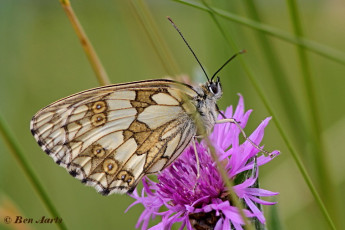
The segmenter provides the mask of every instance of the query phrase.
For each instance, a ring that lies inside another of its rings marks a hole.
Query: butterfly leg
[[[196,138],[198,137],[194,137],[193,139],[192,137],[192,141],[195,155],[196,159],[197,167],[197,174],[196,179],[197,181],[200,176],[200,162],[197,151],[196,144]]]
[[[261,152],[263,152],[263,154],[267,156],[268,155],[272,157],[274,156],[269,152],[261,148],[257,145],[251,140],[249,139],[240,125],[235,119],[231,118],[223,118],[225,119],[217,120],[216,122],[217,124],[228,123],[228,122],[231,123],[235,124],[239,129],[243,137],[248,141],[257,149]]]

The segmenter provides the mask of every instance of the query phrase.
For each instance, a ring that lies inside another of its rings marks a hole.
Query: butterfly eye
[[[212,83],[209,87],[210,92],[214,94],[217,94],[218,92],[218,88],[216,84]]]

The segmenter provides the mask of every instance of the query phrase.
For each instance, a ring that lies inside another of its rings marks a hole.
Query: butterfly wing
[[[31,120],[31,131],[39,145],[58,164],[68,170],[70,174],[88,185],[93,186],[103,194],[131,192],[144,175],[157,172],[168,166],[186,147],[197,130],[190,115],[191,104],[187,102],[198,95],[190,86],[168,80],[152,80],[147,81],[101,87],[81,92],[60,100],[42,109]]]

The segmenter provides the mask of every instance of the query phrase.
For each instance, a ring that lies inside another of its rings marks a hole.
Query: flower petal
[[[266,221],[264,216],[260,209],[258,209],[258,208],[249,198],[245,196],[244,199],[246,203],[255,216],[256,216],[261,223],[265,223],[265,221]]]
[[[205,140],[200,143],[196,143],[196,147],[199,163],[197,163],[193,146],[187,147],[179,157],[168,167],[157,175],[158,182],[153,181],[146,177],[143,178],[143,189],[139,195],[136,188],[131,196],[136,200],[126,209],[126,213],[132,207],[137,204],[142,204],[145,208],[138,219],[136,228],[147,229],[149,225],[149,221],[157,216],[161,217],[163,221],[150,228],[154,230],[161,229],[170,229],[174,223],[181,223],[180,229],[186,228],[192,230],[193,228],[189,220],[189,215],[195,213],[208,213],[213,212],[219,218],[213,229],[225,230],[230,229],[232,225],[236,229],[243,229],[243,220],[237,208],[232,206],[228,201],[223,198],[229,195],[227,189],[209,152],[209,147],[205,144]],[[245,202],[247,209],[242,210],[248,218],[257,217],[259,221],[264,223],[265,219],[262,212],[258,208],[256,204],[272,205],[276,203],[260,199],[260,197],[264,197],[277,195],[277,193],[258,188],[252,188],[256,181],[258,176],[258,167],[271,161],[279,152],[273,151],[270,156],[258,156],[259,150],[247,140],[242,143],[239,142],[241,131],[235,124],[228,122],[229,123],[216,124],[213,131],[209,137],[213,144],[219,160],[225,167],[230,178],[235,180],[239,173],[252,170],[255,165],[255,174],[245,180],[241,183],[234,186],[234,190],[241,200]],[[245,111],[243,98],[240,94],[238,104],[234,112],[231,106],[225,110],[224,115],[228,118],[234,118],[243,129],[246,125],[252,110]],[[265,128],[271,118],[265,118],[249,137],[250,140],[259,145],[263,137]],[[200,174],[197,178],[197,166],[200,170]],[[223,119],[220,114],[217,119]],[[167,211],[160,211],[162,207]],[[256,163],[253,161],[256,156]]]

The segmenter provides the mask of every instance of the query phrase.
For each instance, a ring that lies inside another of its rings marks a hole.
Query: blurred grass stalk
[[[228,190],[229,194],[229,203],[231,203],[238,209],[240,216],[244,222],[244,226],[243,226],[245,230],[254,230],[254,224],[258,221],[256,218],[252,218],[255,220],[253,222],[248,219],[244,212],[244,206],[243,202],[240,201],[240,199],[235,192],[234,188],[234,184],[233,180],[229,178],[228,174],[224,167],[224,165],[220,162],[218,157],[215,151],[215,149],[209,138],[206,136],[204,139],[210,151],[213,160],[216,164],[217,165],[217,169],[222,179],[225,184],[225,186]]]
[[[144,30],[151,44],[159,58],[167,74],[173,77],[180,73],[180,69],[170,50],[168,45],[166,44],[159,31],[158,27],[155,22],[151,13],[145,2],[141,0],[130,0],[129,3],[133,12],[133,13],[137,20]]]
[[[291,153],[305,181],[318,204],[328,223],[332,229],[336,229],[333,221],[329,214],[328,210],[327,210],[310,177],[305,167],[283,129],[278,117],[269,104],[267,98],[264,93],[264,91],[259,85],[254,75],[250,69],[247,65],[242,57],[239,57],[241,61],[243,67],[249,79],[265,106],[268,111],[274,118],[273,120],[275,124],[283,139]],[[224,37],[232,48],[235,50],[239,50],[239,49],[234,41],[231,36],[227,36],[227,33],[223,29],[216,17],[215,12],[211,7],[207,5],[205,1],[203,0],[205,7],[210,14],[212,18]]]
[[[260,45],[258,46],[261,50],[261,52],[264,56],[269,70],[271,74],[271,79],[279,93],[277,97],[281,100],[282,107],[284,110],[283,114],[287,114],[287,119],[290,124],[290,128],[294,135],[290,136],[294,139],[294,143],[296,143],[300,151],[305,149],[306,137],[308,137],[307,127],[301,118],[303,117],[300,109],[298,108],[297,103],[291,103],[291,101],[296,102],[296,98],[295,94],[291,91],[291,86],[287,80],[288,78],[279,60],[278,55],[271,43],[267,35],[255,30],[254,33],[256,38]],[[261,17],[260,13],[257,8],[255,0],[245,0],[244,4],[250,17],[254,20],[261,23]],[[292,128],[297,126],[300,128],[298,132],[293,132],[296,130]]]
[[[301,37],[297,37],[281,30],[256,21],[233,14],[227,11],[221,10],[213,7],[214,14],[221,17],[226,19],[246,26],[256,30],[288,42],[297,45],[299,45],[304,48],[319,55],[339,63],[345,65],[345,53],[334,49],[324,45]],[[194,1],[188,0],[170,0],[176,2],[196,8],[205,11],[210,11],[208,8]]]
[[[324,146],[324,141],[322,137],[322,120],[319,115],[319,110],[315,93],[309,61],[305,48],[300,45],[296,45],[303,82],[302,83],[305,89],[305,93],[308,101],[307,106],[309,112],[308,114],[310,122],[312,142],[312,148],[314,163],[316,176],[319,190],[324,198],[328,208],[331,212],[333,217],[337,220],[338,211],[336,199],[335,186],[329,168],[329,164],[325,147]],[[302,37],[304,36],[297,4],[295,0],[286,0],[287,3],[291,21],[296,38]]]
[[[53,218],[57,217],[61,217],[47,193],[44,189],[41,183],[26,159],[23,153],[19,147],[19,145],[15,138],[11,134],[9,130],[6,126],[4,120],[0,115],[0,132],[6,145],[7,145],[10,151],[13,155],[29,180],[34,189],[37,193],[39,197],[50,214]],[[57,227],[62,230],[67,230],[65,223],[63,222],[60,223],[56,222]]]
[[[87,36],[72,8],[69,0],[60,0],[60,2],[72,25],[78,37],[83,48],[92,67],[101,86],[102,85],[109,85],[110,81],[108,76],[97,54]]]

